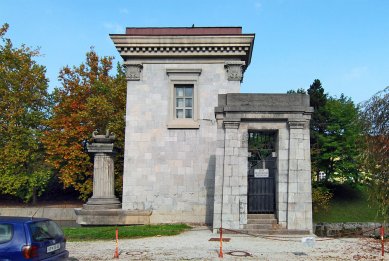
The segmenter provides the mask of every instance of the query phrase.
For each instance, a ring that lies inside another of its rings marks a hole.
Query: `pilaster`
[[[288,229],[295,230],[307,230],[312,231],[312,221],[311,178],[311,169],[309,151],[310,147],[309,142],[309,121],[305,120],[288,120],[289,130],[289,158],[288,181],[288,200],[287,223]]]

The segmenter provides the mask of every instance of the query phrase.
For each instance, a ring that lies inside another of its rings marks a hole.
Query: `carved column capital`
[[[240,125],[240,122],[238,121],[224,121],[224,128],[227,129],[238,129]]]
[[[143,68],[143,65],[141,64],[135,63],[125,64],[126,70],[126,77],[127,81],[139,81],[141,77],[141,73]]]
[[[303,129],[307,127],[307,121],[290,120],[288,121],[289,129]]]
[[[227,61],[224,66],[226,70],[227,75],[227,79],[230,81],[242,81],[243,77],[243,72],[245,64],[245,62],[243,61]]]

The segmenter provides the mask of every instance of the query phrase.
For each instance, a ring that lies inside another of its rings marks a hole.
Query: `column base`
[[[83,209],[88,210],[96,210],[115,209],[121,209],[121,204],[118,198],[95,198],[91,197],[93,198],[88,199],[87,203],[83,205]]]

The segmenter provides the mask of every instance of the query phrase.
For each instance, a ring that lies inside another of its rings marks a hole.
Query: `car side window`
[[[12,239],[13,233],[13,226],[10,224],[0,224],[0,244],[6,243],[10,241]]]

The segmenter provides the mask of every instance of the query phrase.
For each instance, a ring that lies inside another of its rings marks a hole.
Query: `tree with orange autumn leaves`
[[[92,194],[93,159],[85,151],[83,147],[83,141],[90,141],[91,135],[95,129],[104,134],[107,128],[116,135],[115,147],[119,149],[115,159],[115,187],[117,192],[121,194],[122,182],[124,136],[125,121],[126,83],[123,67],[118,64],[115,77],[110,75],[112,68],[112,57],[99,57],[92,48],[86,55],[86,62],[77,67],[64,67],[60,72],[59,79],[63,87],[55,89],[53,95],[54,103],[53,114],[48,123],[49,129],[45,132],[44,143],[47,149],[47,162],[54,168],[65,188],[72,187],[79,192],[81,199],[85,200]]]

